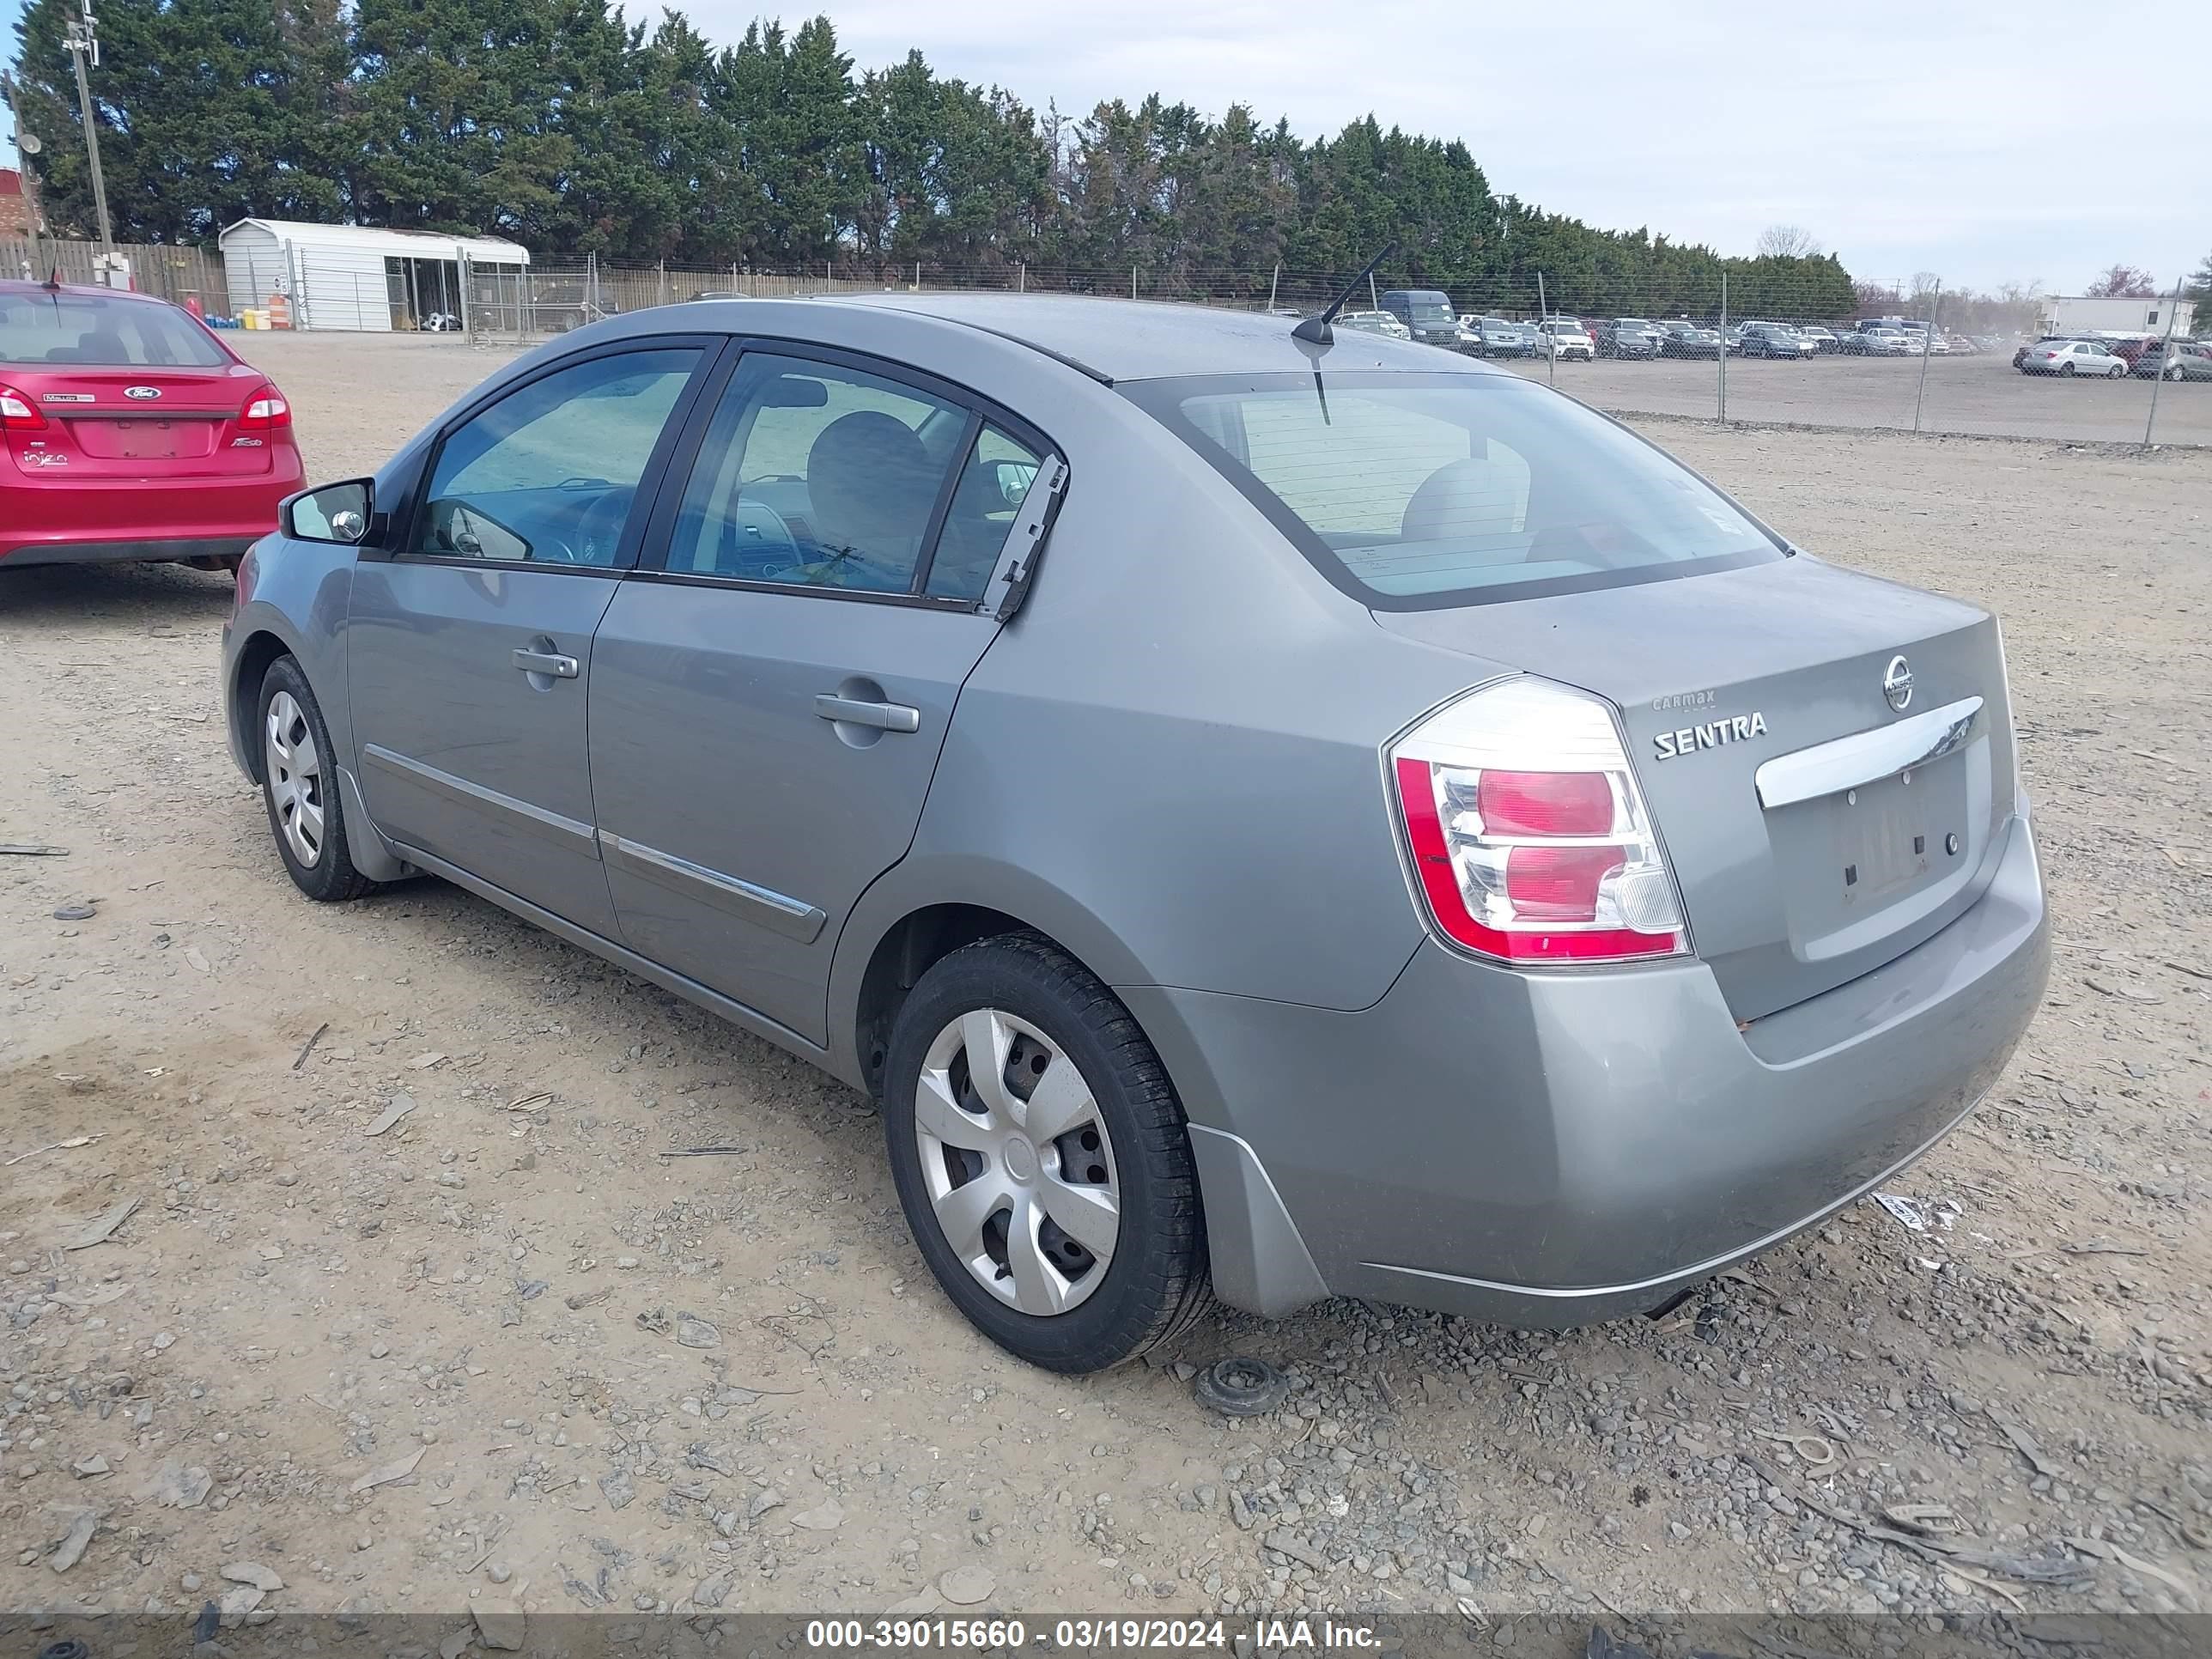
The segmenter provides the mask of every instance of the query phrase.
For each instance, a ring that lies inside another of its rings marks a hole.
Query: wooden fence
[[[197,297],[206,313],[217,315],[228,308],[223,262],[219,252],[194,246],[117,244],[115,251],[129,259],[135,288],[181,305],[188,297]],[[102,250],[97,242],[39,237],[34,253],[32,240],[21,234],[0,234],[0,276],[41,280],[58,270],[64,283],[88,283],[94,282],[94,261]]]

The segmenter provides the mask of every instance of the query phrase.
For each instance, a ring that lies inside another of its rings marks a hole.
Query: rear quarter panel
[[[1186,987],[1331,1008],[1364,1008],[1382,998],[1419,945],[1424,930],[1403,875],[1381,771],[1380,746],[1434,704],[1487,675],[1463,657],[1384,635],[1364,608],[1335,590],[1201,459],[1122,397],[1091,386],[1073,389],[1054,417],[1025,410],[1066,447],[1070,491],[1027,605],[993,645],[963,688],[913,848],[855,907],[833,986],[833,1031],[848,1033],[860,969],[883,932],[919,905],[957,900],[1002,908],[1051,933],[1111,984]]]

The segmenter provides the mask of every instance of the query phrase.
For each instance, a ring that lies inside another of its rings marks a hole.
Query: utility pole
[[[40,238],[41,216],[32,161],[44,148],[37,137],[26,131],[22,125],[19,84],[3,72],[0,72],[0,96],[4,96],[12,112],[14,143],[21,159],[21,177],[27,216],[26,234],[28,243],[31,281],[45,281],[52,270],[41,268]]]
[[[113,242],[101,166],[97,131],[87,75],[88,58],[94,67],[100,61],[91,0],[81,0],[81,16],[65,26],[64,43],[72,58],[103,254],[113,254]]]

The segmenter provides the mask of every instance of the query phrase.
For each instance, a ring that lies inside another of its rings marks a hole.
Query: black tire
[[[981,1333],[1016,1357],[1049,1370],[1083,1374],[1121,1364],[1177,1335],[1210,1304],[1211,1289],[1199,1188],[1184,1113],[1162,1063],[1131,1015],[1096,976],[1044,937],[1026,931],[981,940],[946,955],[923,974],[894,1019],[885,1065],[884,1128],[895,1183],[912,1233],[940,1288]],[[997,1009],[1038,1029],[1076,1064],[1110,1139],[1120,1198],[1120,1234],[1098,1287],[1063,1314],[1036,1316],[1010,1307],[976,1279],[947,1239],[928,1196],[915,1127],[915,1097],[928,1049],[939,1033],[966,1012]]]
[[[318,702],[297,660],[288,655],[276,659],[268,668],[254,701],[255,720],[251,739],[259,749],[264,806],[276,847],[294,884],[308,897],[322,902],[348,902],[372,890],[378,884],[359,872],[351,861],[346,836],[341,790],[337,782],[336,751]],[[271,705],[280,694],[290,696],[307,729],[325,771],[319,793],[323,826],[319,851],[311,863],[301,857],[293,847],[280,818],[276,778],[266,746]]]
[[[2069,362],[2063,364],[2058,372],[2062,377],[2069,378],[2075,377],[2076,372],[2075,363]]]

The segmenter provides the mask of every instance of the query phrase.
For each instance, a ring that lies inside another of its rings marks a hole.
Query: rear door
[[[781,345],[746,352],[705,427],[681,489],[665,489],[641,568],[623,580],[597,634],[590,698],[591,768],[609,883],[624,938],[636,951],[761,1012],[815,1043],[825,1041],[829,963],[846,914],[870,882],[903,856],[915,832],[960,688],[1000,626],[982,602],[1012,526],[1050,452],[1043,438],[963,392],[874,360]]]
[[[348,659],[360,781],[371,818],[387,836],[599,935],[617,933],[600,860],[585,734],[594,632],[639,544],[650,499],[702,373],[722,343],[694,336],[633,340],[560,361],[461,417],[444,436],[392,547],[364,556],[352,583]]]

